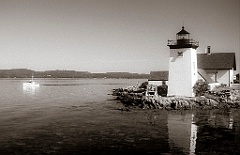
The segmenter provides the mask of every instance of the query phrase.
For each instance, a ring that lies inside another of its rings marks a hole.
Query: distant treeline
[[[41,71],[37,71],[26,69],[9,69],[7,70],[0,70],[0,78],[31,78],[33,75],[35,79],[36,78],[119,78],[138,79],[148,79],[149,75],[150,74],[143,74],[124,72],[115,72],[97,73],[93,73],[85,71],[65,70],[55,70]]]

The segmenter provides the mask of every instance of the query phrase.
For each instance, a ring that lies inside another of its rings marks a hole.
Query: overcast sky
[[[200,45],[196,52],[202,53],[207,46],[211,46],[211,52],[235,52],[239,70],[239,52],[240,47],[239,42],[240,30],[240,7],[239,0],[0,0],[0,69],[25,68],[36,70],[51,70],[60,69],[96,72],[121,71],[144,73],[160,70],[168,70],[169,48],[167,45],[167,39],[176,39],[176,33],[180,31],[184,23],[185,28],[190,34],[192,39],[199,41]]]

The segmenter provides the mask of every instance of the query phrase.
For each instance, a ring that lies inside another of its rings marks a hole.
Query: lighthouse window
[[[183,52],[182,51],[178,51],[178,56],[182,57],[183,56]]]

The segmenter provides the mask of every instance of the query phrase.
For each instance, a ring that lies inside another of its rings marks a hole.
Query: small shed
[[[150,74],[150,76],[148,80],[148,85],[150,85],[159,86],[163,84],[167,84],[168,79],[169,71],[151,71]]]

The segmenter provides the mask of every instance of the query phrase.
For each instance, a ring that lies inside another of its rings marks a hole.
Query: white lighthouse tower
[[[169,70],[168,91],[168,96],[176,95],[177,96],[187,96],[191,97],[194,96],[193,89],[193,87],[197,80],[197,56],[196,49],[198,48],[199,44],[199,43],[190,38],[190,33],[188,33],[182,26],[182,30],[176,34],[176,40],[168,40],[168,45],[170,48]]]

